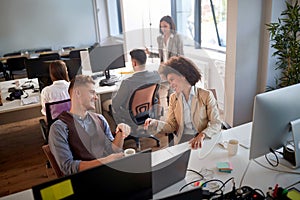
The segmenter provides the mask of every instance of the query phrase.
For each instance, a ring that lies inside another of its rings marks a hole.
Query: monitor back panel
[[[66,199],[89,199],[93,197],[99,197],[96,199],[101,199],[105,196],[109,195],[111,199],[152,199],[152,185],[151,158],[151,149],[150,152],[144,152],[135,154],[110,163],[107,165],[103,165],[90,169],[68,176],[45,183],[35,186],[32,188],[35,199],[43,199],[52,198],[48,195],[62,195],[61,193],[55,194],[55,191],[70,191],[63,197]]]
[[[185,178],[189,160],[191,151],[191,149],[188,149],[182,153],[165,161],[154,166],[152,170],[152,186],[153,194],[157,193],[166,188],[176,183]]]

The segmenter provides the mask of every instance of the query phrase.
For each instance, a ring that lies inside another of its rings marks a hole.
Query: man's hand
[[[113,161],[121,158],[124,157],[124,153],[122,152],[118,153],[114,153],[107,156],[106,157],[97,159],[101,164],[106,164]]]
[[[131,127],[128,125],[124,123],[120,123],[120,125],[119,123],[116,129],[116,134],[122,134],[122,137],[125,138],[129,135],[131,131]]]

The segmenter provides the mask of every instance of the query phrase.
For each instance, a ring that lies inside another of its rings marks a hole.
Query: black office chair
[[[57,53],[48,53],[44,54],[40,54],[39,56],[40,60],[44,61],[55,60],[60,60],[61,58],[59,54]]]
[[[66,51],[70,50],[75,49],[75,46],[66,46],[61,48]]]
[[[9,80],[9,73],[8,73],[6,65],[4,65],[0,60],[0,74],[1,76],[0,77],[5,79],[5,81]]]
[[[25,63],[27,59],[26,57],[18,57],[16,58],[11,58],[7,59],[7,64],[6,62],[7,68],[7,69],[9,72],[9,78],[13,80],[14,79],[14,75],[21,75],[23,77],[27,77],[27,75]]]
[[[42,48],[34,50],[35,53],[50,52],[53,50],[51,48]]]
[[[20,51],[18,52],[7,53],[2,56],[4,57],[17,56],[21,56],[21,52]]]
[[[75,58],[79,58],[80,59],[81,58],[80,53],[80,51],[85,51],[88,49],[78,49],[76,50],[71,50],[69,54],[69,58],[71,59]]]
[[[160,141],[158,138],[144,130],[142,126],[147,118],[151,117],[152,118],[159,118],[161,115],[161,111],[156,97],[159,85],[160,84],[155,84],[146,84],[142,86],[135,90],[135,91],[131,97],[129,103],[129,111],[132,122],[128,124],[132,127],[131,133],[125,140],[131,139],[135,140],[136,146],[139,151],[141,149],[140,144],[140,138],[150,138],[156,141],[158,148],[160,145]],[[128,123],[126,120],[124,123]]]
[[[46,112],[46,117],[47,123],[44,119],[40,119],[40,125],[43,137],[46,145],[48,142],[48,138],[50,127],[57,119],[58,115],[64,111],[69,111],[71,106],[71,102],[70,99],[65,99],[67,100],[63,100],[54,102],[47,103],[45,104]]]

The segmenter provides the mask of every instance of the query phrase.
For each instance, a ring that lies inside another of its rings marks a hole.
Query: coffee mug
[[[136,153],[135,149],[131,148],[129,148],[125,150],[124,153],[125,156],[129,156],[135,154]]]
[[[234,139],[230,139],[232,140],[229,140],[227,148],[228,152],[229,155],[231,156],[236,155],[238,151],[239,141]]]

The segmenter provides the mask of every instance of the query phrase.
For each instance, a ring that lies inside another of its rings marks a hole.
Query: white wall
[[[262,0],[256,0],[248,1],[246,0],[228,0],[227,21],[227,42],[225,82],[225,121],[234,126],[248,122],[252,120],[253,101],[257,90],[257,77],[259,65],[261,24],[262,18]]]
[[[284,0],[254,0],[250,1],[246,0],[228,0],[227,21],[227,38],[225,84],[225,121],[234,126],[252,121],[253,107],[255,95],[261,92],[264,92],[267,85],[271,84],[274,79],[274,59],[271,55],[272,51],[269,46],[270,41],[265,24],[270,22],[270,21],[278,18],[282,10],[284,10]]]
[[[51,47],[55,49],[70,45],[79,47],[93,44],[96,40],[94,21],[92,0],[53,0],[49,1],[39,0],[1,0],[0,7],[0,11],[1,15],[0,20],[0,55],[1,55],[7,52],[17,51],[21,49],[26,49],[46,47]]]

